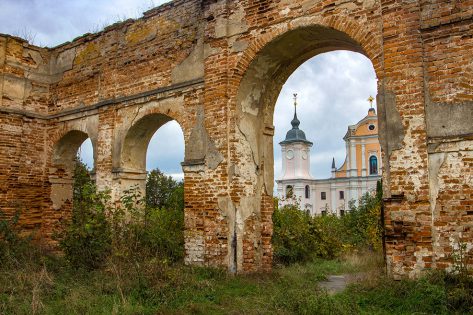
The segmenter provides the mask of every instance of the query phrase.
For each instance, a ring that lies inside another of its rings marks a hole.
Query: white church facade
[[[346,157],[344,163],[337,169],[334,158],[332,160],[331,177],[324,179],[316,179],[311,176],[310,167],[310,151],[313,143],[306,139],[305,133],[299,127],[300,121],[298,120],[296,109],[292,122],[292,129],[287,132],[286,137],[280,144],[282,152],[282,177],[276,181],[277,185],[277,194],[281,206],[288,203],[293,203],[296,199],[301,208],[313,215],[329,214],[342,215],[348,210],[350,200],[356,202],[367,192],[375,191],[377,183],[381,178],[382,163],[380,146],[378,138],[378,122],[375,110],[370,108],[367,115],[357,123],[349,126],[344,139],[346,146]]]

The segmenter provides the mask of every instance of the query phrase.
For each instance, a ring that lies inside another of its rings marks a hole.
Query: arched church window
[[[287,186],[286,187],[286,198],[290,198],[293,197],[293,186],[289,185]]]
[[[305,188],[305,198],[308,199],[310,198],[310,189],[309,185],[306,185]]]
[[[370,175],[373,175],[378,174],[378,168],[377,157],[375,156],[371,156],[369,160],[369,165]]]

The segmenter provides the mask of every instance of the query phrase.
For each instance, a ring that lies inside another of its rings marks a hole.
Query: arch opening
[[[273,137],[275,133],[274,120],[275,105],[284,84],[299,66],[311,58],[320,54],[339,50],[343,50],[368,55],[360,44],[344,32],[318,25],[291,30],[274,39],[260,49],[247,67],[241,67],[245,69],[236,94],[235,104],[238,115],[237,120],[238,127],[237,131],[241,136],[239,144],[244,148],[250,148],[250,153],[246,160],[248,164],[254,163],[251,181],[241,179],[241,190],[255,196],[260,200],[261,226],[262,230],[271,230],[273,205],[270,201],[273,197],[274,187],[274,166]],[[325,215],[329,213],[327,199],[345,201],[346,197],[338,198],[337,191],[329,189],[325,191],[314,189],[311,196],[318,197],[325,202],[325,207],[320,208],[320,215]],[[271,259],[265,260],[264,257],[272,258],[271,243],[271,233],[261,233],[262,246],[256,250],[264,258],[259,262],[263,264]],[[294,185],[296,193],[299,188],[301,200],[305,197],[306,188],[303,184]],[[370,59],[372,65],[375,70],[380,69],[377,60]],[[347,209],[342,206],[339,210],[339,215],[344,215]],[[239,268],[245,270],[254,266],[242,264]],[[366,168],[360,169],[360,175],[366,176]],[[294,156],[303,156],[303,150],[299,150]],[[296,160],[292,154],[286,158],[292,161]],[[354,168],[344,171],[357,172]],[[246,235],[240,235],[244,243]],[[254,223],[248,222],[248,228],[255,228],[249,226]],[[383,128],[378,128],[380,133],[384,132]],[[287,164],[282,169],[287,172]],[[275,139],[279,142],[284,139]],[[287,188],[287,184],[281,186]]]
[[[157,191],[160,189],[172,190],[178,187],[183,188],[184,175],[182,171],[181,163],[184,158],[184,137],[182,129],[177,121],[167,115],[161,114],[150,114],[143,117],[130,127],[124,139],[121,151],[119,167],[117,171],[120,184],[119,188],[122,193],[132,188],[138,190],[140,196],[144,198],[148,201],[155,200],[154,206],[161,206],[163,202],[156,202],[157,194],[161,194],[161,200],[166,193]],[[153,183],[161,187],[150,187]],[[147,196],[151,193],[155,194],[156,196]]]
[[[51,185],[51,199],[54,210],[62,210],[69,214],[72,210],[74,195],[74,190],[87,182],[93,183],[95,179],[95,170],[94,172],[95,156],[94,143],[85,131],[73,130],[68,132],[57,141],[53,147],[52,158],[52,166],[49,177],[49,181]]]
[[[142,172],[146,170],[146,155],[150,141],[154,134],[165,124],[173,120],[171,117],[161,114],[151,114],[142,118],[133,125],[128,131],[124,140],[120,163],[121,168],[125,170]]]
[[[140,202],[136,205],[138,210],[134,219],[145,223],[146,233],[152,233],[151,238],[155,238],[154,244],[142,245],[150,247],[147,249],[171,261],[178,261],[184,259],[184,176],[181,165],[184,157],[184,134],[178,122],[169,116],[161,114],[148,114],[132,125],[126,134],[121,148],[120,165],[118,175],[120,197],[127,196],[128,191],[132,190],[131,196],[136,196]]]

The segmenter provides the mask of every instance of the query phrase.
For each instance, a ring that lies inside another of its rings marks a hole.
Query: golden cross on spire
[[[295,93],[293,94],[294,100],[294,106],[296,109],[297,103],[297,93]]]
[[[373,108],[373,104],[374,98],[370,95],[368,99],[366,100],[368,100],[370,104],[370,108]]]

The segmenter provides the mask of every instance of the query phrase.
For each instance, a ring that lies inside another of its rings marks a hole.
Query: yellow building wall
[[[357,175],[360,176],[362,175],[362,146],[363,145],[360,144],[356,145],[356,159]]]

